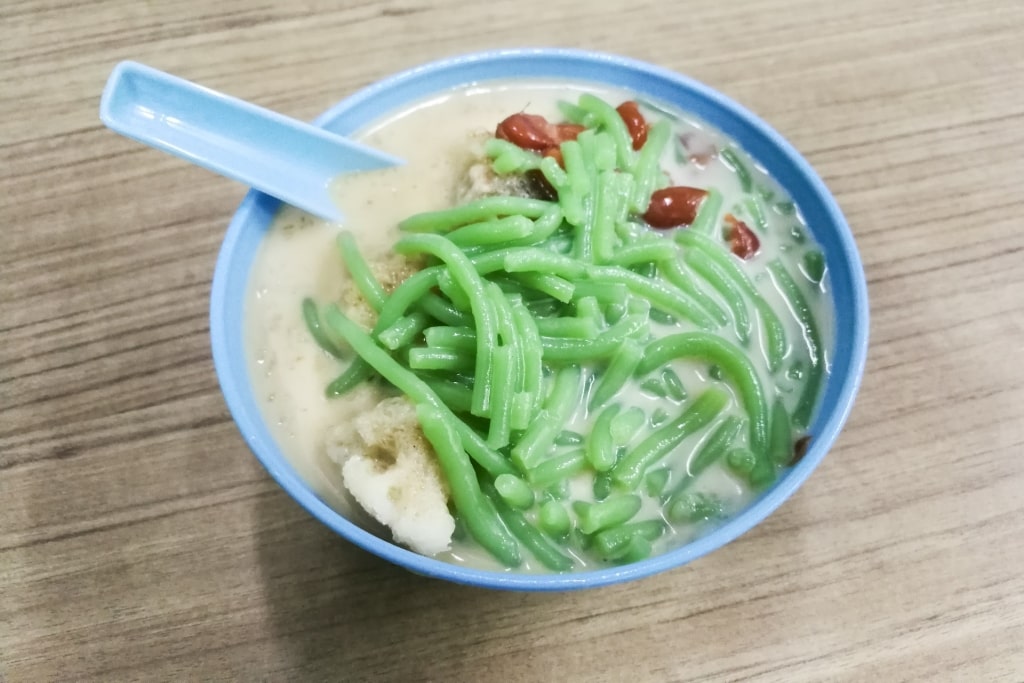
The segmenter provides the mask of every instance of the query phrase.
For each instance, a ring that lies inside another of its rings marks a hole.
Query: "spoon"
[[[243,183],[324,219],[337,222],[343,217],[329,195],[329,185],[339,174],[381,169],[405,163],[400,159],[306,123],[282,115],[135,62],[123,61],[116,66],[105,86],[100,105],[100,118],[106,126],[118,133]]]

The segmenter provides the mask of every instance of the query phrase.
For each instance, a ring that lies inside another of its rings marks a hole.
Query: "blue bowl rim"
[[[804,457],[743,512],[700,538],[665,553],[628,565],[563,574],[524,573],[483,570],[456,565],[412,552],[359,527],[321,501],[290,466],[269,435],[259,413],[247,409],[243,387],[234,382],[229,370],[232,353],[226,322],[232,304],[239,306],[241,302],[228,296],[228,276],[234,251],[261,202],[275,201],[253,189],[244,197],[228,228],[216,264],[211,292],[210,323],[212,352],[217,376],[230,412],[253,453],[279,485],[309,513],[350,542],[386,560],[420,575],[486,588],[533,591],[552,591],[591,588],[638,579],[684,565],[734,540],[764,520],[802,485],[828,452],[850,414],[863,374],[868,346],[869,310],[863,267],[851,231],[835,199],[807,161],[777,132],[745,107],[692,78],[646,62],[602,52],[556,48],[515,48],[471,53],[442,59],[399,72],[364,88],[333,106],[313,122],[323,127],[346,111],[411,81],[497,64],[559,64],[593,68],[607,67],[634,72],[641,77],[664,82],[673,88],[680,88],[751,129],[791,163],[810,186],[836,231],[840,251],[850,273],[853,338],[845,341],[849,351],[848,372],[842,377],[831,376],[828,383],[841,382],[832,411],[826,415]],[[578,80],[597,82],[601,79],[585,78]],[[515,72],[491,78],[516,76]]]

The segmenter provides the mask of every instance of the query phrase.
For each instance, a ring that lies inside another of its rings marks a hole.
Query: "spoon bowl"
[[[240,182],[329,221],[341,221],[342,215],[329,193],[330,183],[340,174],[376,170],[402,164],[401,159],[317,127],[285,116],[132,61],[125,61],[117,65],[108,80],[101,99],[100,117],[105,125],[120,134],[171,154]]]

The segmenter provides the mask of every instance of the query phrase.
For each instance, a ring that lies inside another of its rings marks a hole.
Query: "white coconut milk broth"
[[[334,242],[339,230],[351,230],[368,261],[386,253],[399,236],[397,222],[413,214],[452,206],[461,176],[499,120],[521,110],[559,120],[558,99],[574,101],[580,92],[590,91],[615,104],[633,97],[630,93],[597,87],[538,81],[512,81],[457,90],[416,104],[368,127],[358,138],[407,160],[402,167],[341,179],[334,191],[346,218],[342,224],[325,223],[290,207],[283,208],[266,235],[251,271],[245,321],[248,354],[254,389],[269,427],[283,453],[318,496],[347,517],[388,538],[390,534],[363,513],[344,490],[338,465],[327,456],[327,433],[375,403],[381,395],[367,387],[340,398],[327,399],[323,389],[344,369],[314,343],[303,322],[299,303],[307,296],[321,302],[341,300],[348,282]],[[781,187],[743,154],[767,209],[767,230],[756,230],[762,250],[747,272],[786,325],[790,351],[774,379],[768,371],[756,312],[752,311],[751,355],[771,403],[778,394],[792,411],[808,364],[800,329],[765,271],[766,264],[781,254],[795,277],[804,251],[815,248],[798,212],[793,212]],[[703,167],[690,161],[684,148],[674,140],[663,155],[662,166],[670,175],[670,184],[717,188],[725,195],[722,212],[731,212],[753,227],[755,223],[740,201],[743,194],[737,175],[717,157]],[[687,490],[716,494],[724,503],[727,517],[743,509],[753,495],[719,463],[706,470]],[[832,315],[826,280],[814,292],[807,281],[800,281],[820,327],[825,350],[831,348]],[[620,404],[641,406],[648,416],[660,405],[673,420],[681,412],[680,404],[644,393],[634,384],[617,397]],[[484,568],[503,569],[475,544],[455,541],[452,550],[438,558]],[[709,380],[707,365],[679,360],[672,364],[692,399]],[[712,521],[698,525],[669,525],[672,530],[655,545],[655,553],[679,545],[709,531]],[[655,466],[673,470],[668,487],[678,481],[706,430],[682,443],[677,456]],[[701,122],[682,116],[675,133],[696,132],[698,143],[724,147],[727,140]],[[583,474],[570,483],[572,499],[593,501],[593,475]],[[586,434],[593,418],[582,407],[565,428]],[[645,506],[633,520],[661,517],[657,501],[645,497]],[[676,326],[651,325],[655,335],[690,330],[687,322]],[[527,554],[519,571],[538,571]],[[735,395],[727,412],[742,413]],[[718,332],[735,343],[731,327]],[[641,108],[649,120],[658,116],[652,109]]]

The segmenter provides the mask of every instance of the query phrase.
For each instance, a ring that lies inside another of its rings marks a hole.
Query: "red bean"
[[[683,225],[690,225],[695,219],[700,206],[707,194],[706,190],[682,186],[676,186],[656,190],[652,195],[650,204],[643,218],[651,227],[664,229],[677,227]]]
[[[549,131],[551,126],[543,116],[521,113],[517,113],[508,117],[498,124],[495,134],[497,138],[506,140],[524,149],[541,152],[556,144]]]
[[[806,453],[809,447],[811,440],[811,435],[805,435],[797,439],[794,445],[794,454],[790,464],[794,464],[800,461]]]
[[[731,214],[726,214],[724,218],[726,224],[725,237],[730,243],[732,252],[741,258],[746,260],[751,258],[759,251],[760,243],[755,233],[742,221],[736,218]]]
[[[709,138],[700,133],[694,132],[687,132],[679,136],[680,141],[688,153],[690,161],[702,167],[707,166],[710,162],[717,154],[717,149],[713,141]]]
[[[648,129],[647,124],[636,102],[632,101],[626,101],[619,105],[616,110],[625,123],[633,142],[634,151],[642,148],[647,139]]]
[[[564,168],[564,163],[562,151],[559,146],[553,146],[543,150],[542,156],[554,158],[560,167]]]
[[[560,144],[567,141],[575,141],[580,133],[585,130],[585,126],[574,124],[556,124],[552,126],[549,123],[549,133],[555,140],[556,144]]]

